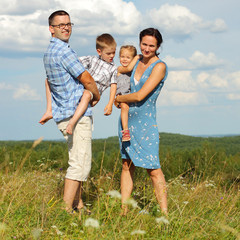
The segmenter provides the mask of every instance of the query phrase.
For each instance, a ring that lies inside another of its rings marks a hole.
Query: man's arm
[[[96,103],[94,105],[100,100],[100,95],[95,82],[91,75],[90,75],[88,71],[85,70],[82,74],[80,74],[77,78],[83,85],[85,89],[89,90],[93,94],[93,98],[92,102]]]

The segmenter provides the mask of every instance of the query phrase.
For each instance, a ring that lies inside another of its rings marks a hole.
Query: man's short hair
[[[110,34],[106,33],[105,33],[101,35],[99,35],[96,39],[96,49],[98,49],[102,50],[107,47],[116,47],[116,45],[117,45],[115,40],[114,39]]]
[[[69,15],[66,11],[62,10],[59,10],[54,12],[49,16],[48,20],[49,24],[50,27],[52,25],[53,21],[56,16],[62,16],[66,15],[69,16]]]

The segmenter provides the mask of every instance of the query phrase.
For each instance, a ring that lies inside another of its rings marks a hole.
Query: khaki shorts
[[[90,172],[91,168],[92,152],[91,144],[92,134],[92,118],[84,116],[79,119],[76,125],[72,135],[66,134],[66,128],[70,118],[64,120],[56,124],[62,133],[68,144],[69,161],[68,162],[69,166],[65,177],[68,179],[80,181],[86,181]]]

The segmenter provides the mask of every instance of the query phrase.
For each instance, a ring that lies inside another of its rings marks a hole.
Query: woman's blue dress
[[[156,120],[156,102],[160,92],[168,73],[166,68],[166,73],[164,78],[156,87],[145,99],[140,102],[130,103],[129,114],[128,127],[130,131],[131,140],[127,142],[122,142],[122,134],[121,117],[119,120],[119,137],[120,147],[122,159],[131,159],[134,165],[140,167],[148,169],[156,169],[160,168],[159,153],[159,133]],[[134,68],[132,73],[130,82],[131,88],[131,93],[139,91],[142,87],[151,74],[152,70],[156,64],[162,61],[160,59],[153,63],[146,69],[138,83],[135,86],[134,80],[134,76],[139,60]]]

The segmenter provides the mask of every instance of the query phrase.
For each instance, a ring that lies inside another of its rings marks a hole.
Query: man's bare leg
[[[84,90],[84,92],[80,101],[74,114],[71,119],[70,119],[68,124],[66,128],[66,132],[69,134],[72,134],[74,128],[77,122],[80,118],[85,112],[86,111],[90,101],[91,101],[92,97],[92,93],[90,91],[86,90]]]
[[[80,181],[74,180],[69,179],[65,178],[64,191],[64,195],[63,199],[66,205],[66,209],[68,212],[72,210],[73,204],[73,202],[75,198],[77,191],[80,186],[81,189],[81,185],[82,183]]]

